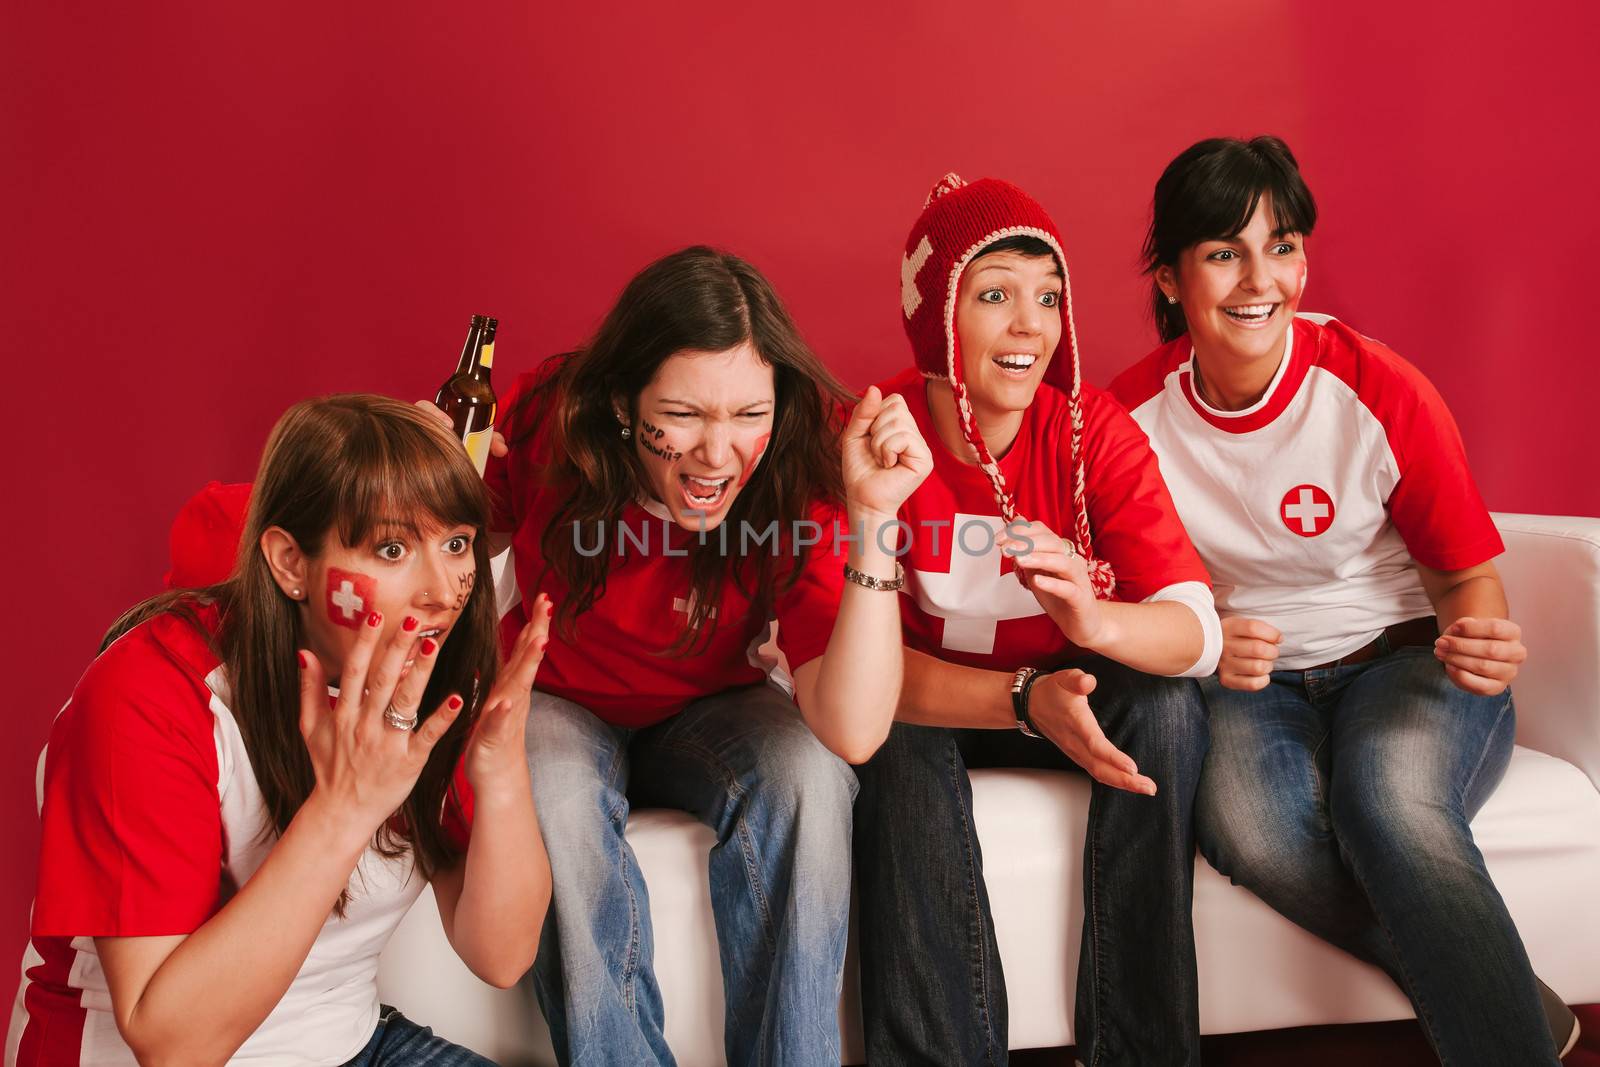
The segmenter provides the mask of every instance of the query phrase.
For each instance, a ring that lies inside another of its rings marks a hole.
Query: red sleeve
[[[37,936],[147,936],[191,933],[208,919],[220,901],[223,836],[217,785],[218,770],[209,693],[202,680],[183,667],[151,635],[152,623],[130,632],[93,663],[52,728],[46,752],[41,811],[41,852],[32,933]]]
[[[1111,383],[1107,390],[1126,410],[1133,411],[1163,390],[1168,375],[1176,368],[1187,362],[1192,345],[1187,334],[1178,339],[1163,345],[1120,373]]]
[[[1330,349],[1323,364],[1347,382],[1382,425],[1400,476],[1386,503],[1391,519],[1415,561],[1439,571],[1461,570],[1487,561],[1504,552],[1503,543],[1473,478],[1459,430],[1442,397],[1421,372],[1392,351],[1335,321],[1325,327]]]
[[[451,783],[444,800],[440,822],[446,837],[458,848],[465,851],[469,844],[474,815],[474,793],[465,774],[464,756],[457,764]]]
[[[485,468],[484,481],[490,493],[493,512],[491,521],[494,531],[503,533],[516,530],[524,502],[518,489],[533,483],[548,452],[549,440],[543,420],[548,418],[555,398],[548,392],[537,401],[538,411],[533,403],[522,403],[527,394],[545,384],[564,364],[570,355],[552,357],[515,379],[508,394],[498,402],[497,427],[506,439],[509,450],[505,457],[490,456]]]
[[[486,463],[483,478],[489,493],[492,507],[491,526],[496,533],[514,531],[516,524],[515,510],[512,503],[510,465],[516,454],[514,449],[505,456],[490,455]],[[520,437],[519,426],[524,422],[517,409],[536,371],[520,375],[514,382],[510,392],[497,404],[497,428],[509,443]]]
[[[1116,580],[1115,597],[1124,602],[1141,602],[1167,586],[1195,580],[1210,585],[1210,578],[1187,534],[1160,473],[1158,460],[1143,431],[1109,394],[1086,386],[1083,393],[1085,428],[1086,495],[1094,554],[1110,563]]]
[[[791,672],[823,654],[826,650],[839,609],[842,594],[845,553],[838,544],[836,533],[843,533],[846,520],[843,511],[827,506],[812,509],[809,521],[815,523],[821,542],[810,546],[799,576],[792,586],[780,594],[775,608],[779,623],[777,640],[785,655]]]

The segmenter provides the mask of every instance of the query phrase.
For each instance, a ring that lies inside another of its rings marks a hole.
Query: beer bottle
[[[474,315],[471,320],[468,335],[456,370],[440,388],[434,403],[451,418],[455,432],[462,440],[477,470],[482,473],[487,461],[496,411],[496,396],[490,379],[498,320],[494,318]]]

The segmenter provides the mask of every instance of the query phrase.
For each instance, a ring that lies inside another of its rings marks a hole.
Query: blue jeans
[[[494,1067],[493,1062],[433,1034],[431,1030],[408,1019],[395,1008],[385,1005],[381,1009],[377,1028],[363,1051],[347,1062],[343,1067]]]
[[[869,1062],[875,1067],[905,1064],[991,1065],[1007,1063],[1008,1029],[1006,992],[974,824],[968,767],[1001,766],[1076,769],[1055,745],[1011,731],[945,729],[896,724],[882,750],[861,768],[855,844],[863,1012]],[[1141,796],[1095,784],[1092,789],[1083,867],[1085,911],[1075,1007],[1078,1058],[1090,1067],[1188,1065],[1199,1063],[1197,979],[1191,916],[1193,857],[1192,801],[1207,743],[1204,707],[1194,681],[1148,676],[1105,659],[1079,664],[1098,679],[1089,701],[1106,735],[1158,783],[1157,797]]]
[[[1224,688],[1212,677],[1201,684],[1211,715],[1212,747],[1204,768],[1196,811],[1199,846],[1214,867],[1304,928],[1388,972],[1408,997],[1443,1064],[1522,1065],[1557,1062],[1527,954],[1471,835],[1469,823],[1504,774],[1513,747],[1514,713],[1510,691],[1492,698],[1468,694],[1451,683],[1429,648],[1402,648],[1363,664],[1308,671],[1274,671],[1266,689],[1247,693]]]
[[[560,1062],[569,1066],[674,1064],[663,1036],[663,1003],[652,965],[653,947],[646,885],[624,833],[631,804],[684,809],[717,832],[708,868],[726,998],[725,1047],[729,1065],[836,1065],[840,1059],[838,1016],[849,914],[851,817],[856,782],[848,765],[825,749],[801,719],[794,702],[774,688],[756,685],[701,699],[665,722],[638,731],[609,725],[575,703],[535,691],[526,735],[535,802],[553,873],[553,897],[534,970],[535,987]]]

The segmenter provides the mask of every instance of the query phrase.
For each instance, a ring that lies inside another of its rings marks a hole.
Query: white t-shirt
[[[203,636],[176,615],[162,615],[133,629],[93,662],[55,722],[41,763],[41,861],[32,930],[6,1048],[6,1065],[134,1064],[136,1059],[118,1032],[94,937],[190,934],[211,917],[259,869],[276,840],[229,701],[227,679]],[[281,1001],[231,1059],[235,1064],[340,1065],[360,1052],[376,1028],[379,1012],[376,977],[379,954],[424,885],[409,851],[390,860],[368,847],[351,877],[345,916],[330,915]],[[460,838],[459,812],[465,798],[447,806],[446,826]],[[202,623],[215,628],[215,610],[201,609]]]
[[[1334,320],[1323,324],[1302,317],[1292,324],[1283,361],[1261,401],[1243,411],[1220,411],[1205,403],[1194,387],[1192,344],[1187,336],[1163,346],[1119,376],[1110,388],[1148,435],[1181,518],[1210,573],[1219,613],[1265,620],[1283,634],[1277,666],[1300,670],[1359,649],[1390,624],[1433,614],[1414,563],[1446,572],[1476,566],[1504,550],[1468,467],[1460,434],[1441,397],[1421,373],[1390,350]]]

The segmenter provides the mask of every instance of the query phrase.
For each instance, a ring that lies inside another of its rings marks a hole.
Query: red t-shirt
[[[901,508],[898,517],[911,527],[909,552],[903,557],[909,595],[901,600],[906,646],[951,662],[995,670],[1058,665],[1081,654],[1014,575],[1014,561],[993,544],[993,535],[1004,528],[989,480],[977,465],[961,461],[941,444],[926,397],[925,378],[914,367],[879,385],[884,394],[901,393],[934,455],[934,471]],[[1208,583],[1207,573],[1181,524],[1144,433],[1107,393],[1083,386],[1086,495],[1094,553],[1112,564],[1118,601],[1140,602],[1182,582]],[[998,463],[1022,521],[1039,521],[1068,539],[1074,529],[1070,420],[1068,395],[1045,383],[1025,413],[1016,440]]]
[[[584,531],[579,542],[586,551],[602,548],[612,559],[603,593],[578,620],[572,642],[553,631],[535,688],[578,703],[609,723],[627,727],[643,727],[669,718],[697,698],[769,678],[793,691],[787,673],[825,652],[842,595],[844,555],[835,552],[835,530],[846,524],[840,509],[817,503],[798,539],[819,541],[808,548],[798,579],[784,591],[784,575],[793,555],[796,531],[784,531],[758,544],[767,531],[726,529],[730,557],[779,549],[779,594],[769,611],[759,611],[731,577],[724,582],[710,637],[689,656],[672,652],[687,620],[691,589],[688,551],[699,547],[700,534],[679,528],[655,502],[631,503],[599,532]],[[524,604],[543,591],[557,604],[569,593],[564,581],[546,566],[541,541],[566,491],[544,476],[551,457],[548,435],[540,430],[522,441],[524,432],[550,416],[546,411],[519,410],[518,398],[551,370],[553,362],[519,377],[503,405],[502,431],[513,444],[509,457],[490,459],[484,478],[496,500],[496,530],[511,530],[513,563]],[[787,670],[764,649],[776,623],[776,643],[787,661]],[[523,617],[517,609],[507,616],[505,635],[512,638]],[[706,534],[711,544],[724,535],[718,529]]]

